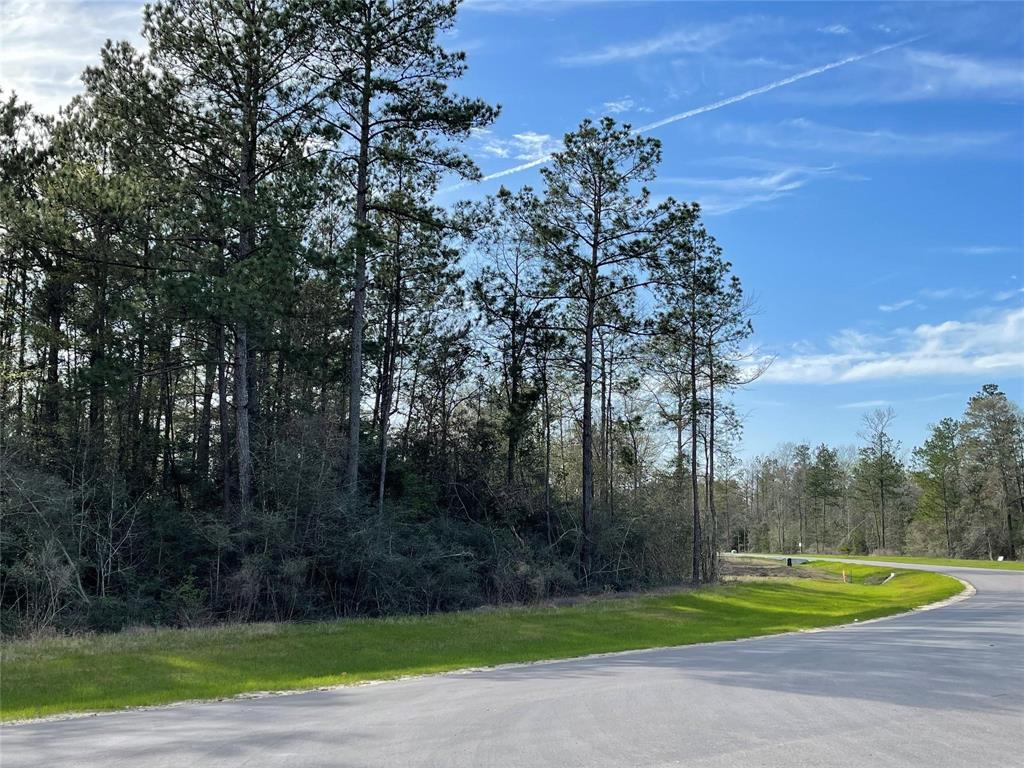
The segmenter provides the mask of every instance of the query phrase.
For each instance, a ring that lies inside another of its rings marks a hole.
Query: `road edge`
[[[697,647],[753,642],[787,636],[820,633],[863,626],[908,616],[918,612],[942,608],[970,599],[978,592],[973,584],[957,576],[939,571],[928,571],[956,579],[964,588],[957,594],[939,601],[915,607],[910,610],[862,621],[856,621],[822,627],[759,635],[743,638],[595,653],[577,656],[465,668],[381,679],[306,688],[275,691],[253,691],[220,698],[192,699],[162,704],[125,707],[121,709],[65,713],[4,721],[0,721],[0,729],[126,714],[131,713],[173,709],[187,706],[219,704],[334,691],[338,690],[389,684],[428,678],[467,675],[487,671],[498,671],[622,656],[653,653]]]

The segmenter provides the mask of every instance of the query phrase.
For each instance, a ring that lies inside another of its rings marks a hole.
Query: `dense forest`
[[[452,91],[466,67],[464,54],[444,48],[459,3],[431,0],[171,0],[146,8],[143,52],[112,42],[83,77],[84,92],[55,117],[36,113],[13,93],[0,94],[0,516],[0,604],[3,632],[324,617],[434,611],[577,592],[718,579],[718,550],[905,551],[1016,557],[1024,543],[1024,426],[1019,409],[992,385],[973,397],[960,421],[943,420],[909,460],[889,435],[890,411],[868,417],[859,449],[790,446],[743,466],[737,456],[742,426],[729,394],[761,373],[750,346],[752,307],[695,203],[653,199],[646,187],[658,173],[660,143],[608,118],[580,123],[541,170],[541,184],[440,208],[437,193],[480,177],[462,142],[494,121],[499,107]]]
[[[727,539],[721,545],[731,549],[757,551],[843,553],[902,553],[985,559],[1020,559],[1024,545],[1024,419],[1021,409],[991,383],[971,397],[961,418],[945,418],[932,426],[923,444],[907,452],[890,435],[895,412],[888,407],[865,414],[858,444],[845,446],[786,444],[767,456],[754,457],[744,467],[735,462],[717,476],[719,498],[732,497],[732,504],[723,506]]]

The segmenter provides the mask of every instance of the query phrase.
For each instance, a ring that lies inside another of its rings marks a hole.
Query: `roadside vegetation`
[[[304,689],[507,663],[576,657],[587,654],[738,639],[827,626],[890,615],[950,597],[962,590],[957,580],[932,573],[903,571],[883,585],[890,569],[834,563],[812,563],[790,570],[776,562],[739,564],[722,586],[633,597],[584,598],[570,604],[480,610],[405,618],[357,619],[307,624],[248,624],[195,629],[164,629],[15,641],[3,647],[0,686],[1,717],[6,720],[198,699],[212,699],[257,691]]]
[[[0,285],[0,572],[0,632],[12,635],[220,623],[302,621],[425,613],[717,579],[716,464],[741,431],[729,394],[755,374],[745,363],[752,307],[697,203],[650,194],[661,160],[660,140],[610,118],[586,119],[553,145],[535,185],[483,196],[475,163],[498,110],[483,94],[462,94],[468,61],[453,47],[459,3],[451,0],[265,0],[163,0],[144,11],[141,49],[111,41],[83,77],[83,92],[55,117],[40,113],[8,91],[0,92],[0,242],[5,278]]]
[[[841,557],[852,557],[858,560],[920,564],[943,566],[980,568],[1002,570],[1024,571],[1024,562],[1014,561],[979,560],[930,557],[896,556],[878,556],[856,555],[842,556],[834,555],[812,555],[817,559],[833,559]]]
[[[112,40],[82,77],[83,91],[54,116],[0,91],[0,530],[0,634],[13,637],[114,631],[141,625],[175,627],[427,614],[719,580],[717,551],[898,552],[1015,559],[1024,547],[1024,416],[997,384],[984,384],[956,418],[942,419],[906,462],[887,408],[866,415],[856,446],[792,444],[743,462],[743,416],[732,394],[764,372],[771,358],[752,353],[757,309],[699,202],[673,198],[658,137],[609,117],[587,118],[565,136],[545,141],[537,177],[523,187],[477,187],[477,160],[512,151],[493,124],[500,112],[453,35],[461,27],[458,0],[161,0],[141,14],[141,47]]]

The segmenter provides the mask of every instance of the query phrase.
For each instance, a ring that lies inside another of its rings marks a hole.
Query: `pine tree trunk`
[[[27,347],[27,336],[26,332],[28,312],[27,272],[22,268],[21,277],[22,298],[21,303],[21,321],[19,331],[19,335],[17,380],[18,384],[17,397],[17,429],[16,433],[19,437],[23,435],[25,421],[24,404],[25,362]]]
[[[608,381],[607,390],[608,403],[604,410],[605,416],[604,452],[605,460],[605,497],[604,504],[608,511],[608,518],[613,520],[615,513],[615,472],[614,435],[611,400],[612,387],[614,382],[614,373],[615,357],[614,352],[609,352],[607,374]]]
[[[709,388],[708,445],[708,510],[711,522],[710,551],[708,555],[710,567],[708,577],[708,581],[716,581],[718,577],[718,531],[714,492],[715,476],[715,464],[714,460],[715,444],[715,389],[714,360],[711,340],[708,344],[708,384]]]
[[[512,358],[509,368],[509,426],[507,438],[506,469],[506,487],[512,489],[515,477],[515,467],[521,418],[519,401],[520,391],[520,377],[518,367],[518,356],[516,350],[516,336],[517,328],[513,320],[512,335]]]
[[[583,537],[581,555],[584,573],[588,575],[592,567],[593,545],[593,417],[594,319],[595,315],[594,296],[592,292],[588,298],[585,325],[583,380],[582,447],[582,515]],[[592,277],[591,290],[596,292],[596,276]]]
[[[218,322],[216,340],[219,430],[219,447],[222,491],[222,504],[224,520],[230,520],[231,504],[231,493],[230,440],[230,430],[228,406],[228,389],[226,355],[226,333],[225,326],[222,322]]]
[[[238,502],[243,509],[247,507],[251,501],[252,481],[252,469],[250,445],[249,413],[248,359],[249,353],[247,328],[243,322],[237,322],[235,329],[234,377],[235,387],[235,427],[236,437]]]
[[[250,443],[250,392],[248,323],[244,318],[238,318],[235,323],[234,383],[235,387],[235,421],[237,464],[238,500],[244,510],[250,504],[252,488],[252,463]],[[243,263],[249,260],[255,251],[256,243],[255,207],[257,202],[256,187],[256,168],[258,145],[258,111],[252,103],[247,103],[244,112],[246,134],[243,146],[242,168],[239,177],[239,195],[244,204],[238,238],[238,260]],[[246,94],[250,101],[254,100],[255,80],[256,76],[250,63],[247,75]]]
[[[609,480],[608,471],[608,422],[607,399],[607,360],[605,346],[604,333],[598,333],[598,344],[600,364],[599,368],[600,384],[600,426],[599,433],[600,455],[600,465],[602,469],[600,501],[603,509],[607,511],[609,502],[608,487]]]
[[[49,450],[51,458],[55,458],[58,451],[58,426],[60,402],[59,371],[60,347],[59,340],[61,335],[62,317],[62,287],[56,279],[51,279],[47,287],[47,306],[49,333],[49,341],[44,358],[46,372],[42,412],[43,436]]]
[[[106,270],[101,267],[97,267],[95,291],[93,299],[93,309],[89,324],[89,401],[88,418],[89,428],[88,451],[90,464],[98,465],[101,460],[104,443],[105,419],[105,398],[104,373],[106,349],[105,344],[106,315],[107,305]],[[98,239],[104,236],[97,234]]]
[[[388,314],[388,322],[382,360],[380,395],[380,407],[378,431],[379,437],[378,467],[379,471],[378,488],[378,511],[382,516],[384,503],[388,452],[388,437],[394,388],[394,380],[399,340],[399,324],[401,316],[401,301],[402,273],[399,265],[401,230],[399,229],[395,255],[396,271],[392,294],[392,305]]]
[[[586,287],[586,306],[584,344],[582,438],[582,514],[583,536],[581,555],[584,576],[588,579],[593,566],[594,542],[594,520],[593,431],[593,398],[594,340],[599,283],[599,252],[601,237],[602,206],[599,192],[595,192],[593,208],[593,228],[591,244],[589,272]]]
[[[372,52],[367,42],[363,54],[362,91],[360,110],[360,132],[357,167],[357,183],[355,207],[355,251],[356,261],[350,344],[351,348],[349,379],[348,449],[346,472],[346,489],[351,504],[358,494],[360,448],[360,429],[362,390],[362,353],[364,326],[365,301],[367,286],[368,217],[369,156],[370,142],[370,116],[372,60]],[[369,35],[370,16],[365,19],[367,28],[365,34]]]
[[[541,364],[542,406],[544,425],[545,455],[544,462],[544,493],[543,498],[546,536],[549,546],[553,543],[551,520],[551,466],[552,446],[550,406],[546,359],[543,359]]]
[[[691,579],[695,585],[701,582],[701,573],[702,542],[697,457],[698,441],[698,408],[696,319],[691,317],[690,328],[689,360],[690,366],[691,474],[692,507],[693,521]],[[696,307],[692,307],[692,312],[696,313]]]
[[[213,391],[216,383],[216,341],[213,334],[207,339],[206,358],[204,373],[204,383],[201,408],[196,440],[196,462],[195,473],[198,478],[206,480],[209,475]]]
[[[684,442],[683,436],[684,432],[683,426],[684,406],[681,383],[677,391],[675,421],[676,443],[676,464],[675,468],[677,492],[681,506],[684,493],[683,482]]]

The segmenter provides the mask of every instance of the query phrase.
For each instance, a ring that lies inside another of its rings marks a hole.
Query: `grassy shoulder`
[[[846,558],[874,562],[888,562],[957,567],[965,567],[1004,570],[1011,570],[1024,571],[1024,562],[1016,561],[1003,561],[960,559],[927,557],[901,556],[872,556],[850,555],[815,555],[801,555],[817,560]]]
[[[189,630],[165,630],[5,643],[0,661],[0,718],[6,720],[197,699],[214,699],[252,691],[303,689],[482,666],[572,657],[596,653],[729,640],[821,627],[893,614],[959,594],[963,585],[949,577],[923,572],[901,572],[886,584],[870,583],[870,576],[888,575],[888,570],[866,567],[852,583],[844,583],[830,564],[822,564],[818,578],[753,578],[705,589],[630,598],[602,598],[562,607],[522,607],[392,619],[364,619],[308,624],[237,625]]]

